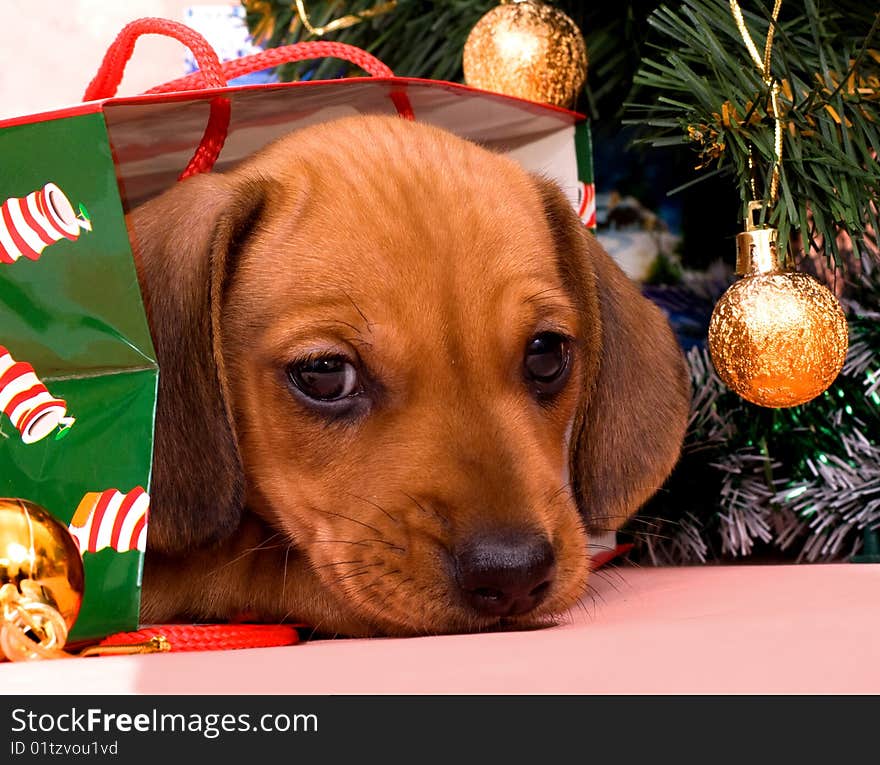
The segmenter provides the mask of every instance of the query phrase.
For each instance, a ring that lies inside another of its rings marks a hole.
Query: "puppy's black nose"
[[[457,551],[455,557],[457,581],[466,603],[481,615],[492,616],[511,616],[526,613],[543,601],[552,583],[555,570],[555,559],[552,546],[545,537],[527,532],[504,531],[483,534],[473,537]]]

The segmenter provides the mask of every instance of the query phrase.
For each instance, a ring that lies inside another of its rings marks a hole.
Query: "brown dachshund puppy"
[[[682,354],[662,312],[644,298],[585,229],[556,185],[528,174],[515,162],[433,127],[390,117],[356,117],[304,129],[273,143],[232,171],[190,178],[133,212],[128,222],[160,368],[151,515],[142,612],[143,622],[229,619],[243,612],[267,620],[296,619],[323,633],[351,635],[440,633],[553,622],[583,595],[588,572],[587,541],[590,530],[616,529],[662,484],[678,457],[687,419],[689,388]]]

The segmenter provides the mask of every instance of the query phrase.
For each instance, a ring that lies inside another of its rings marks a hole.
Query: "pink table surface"
[[[395,639],[317,641],[280,648],[81,659],[0,665],[0,692],[6,694],[610,694],[880,693],[880,564],[837,564],[788,566],[740,566],[640,569],[628,567],[607,570],[592,580],[597,597],[571,613],[569,623],[537,631]]]

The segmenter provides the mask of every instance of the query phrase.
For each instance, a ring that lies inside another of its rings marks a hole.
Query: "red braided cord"
[[[213,167],[222,150],[227,136],[231,113],[231,101],[227,98],[216,98],[211,100],[209,119],[198,148],[183,172],[179,175],[178,180],[183,180],[191,176],[204,172],[209,172]]]
[[[191,50],[203,74],[202,79],[207,81],[211,87],[224,87],[226,83],[218,56],[204,37],[194,30],[180,23],[160,18],[142,18],[131,22],[122,29],[108,49],[96,75],[87,88],[82,100],[86,101],[109,98],[115,95],[123,76],[125,67],[132,55],[137,39],[144,34],[158,34],[176,39]]]
[[[108,49],[96,75],[87,88],[83,97],[85,101],[109,98],[115,95],[123,76],[126,64],[132,56],[137,39],[144,34],[158,34],[176,39],[191,50],[199,66],[201,87],[225,87],[227,83],[218,57],[206,39],[196,31],[182,24],[165,19],[148,17],[132,21],[123,28]],[[211,100],[211,110],[208,125],[198,148],[180,177],[181,180],[191,175],[210,170],[222,149],[228,129],[231,108],[229,100],[224,97]]]
[[[298,61],[330,57],[342,59],[356,65],[369,74],[376,77],[393,77],[393,71],[378,59],[360,48],[342,43],[320,41],[316,42],[306,42],[271,48],[261,52],[221,63],[223,76],[228,80],[247,74]],[[146,93],[156,93],[203,88],[205,78],[200,70],[189,75],[167,82],[151,89]]]
[[[261,52],[221,63],[222,73],[228,81],[243,75],[275,67],[282,64],[306,60],[331,57],[348,61],[374,77],[393,77],[393,71],[380,60],[363,50],[354,46],[342,43],[323,41],[315,41],[276,47]],[[204,88],[204,76],[198,71],[186,76],[170,81],[150,89],[147,93],[157,93]],[[395,91],[391,96],[400,116],[410,120],[414,120],[414,114],[408,98],[403,91]]]
[[[300,641],[296,625],[280,624],[227,624],[205,625],[182,625],[170,624],[150,627],[136,631],[114,634],[102,640],[98,645],[103,647],[110,646],[126,646],[147,642],[152,638],[161,636],[167,639],[173,652],[211,650],[223,650],[294,645]]]

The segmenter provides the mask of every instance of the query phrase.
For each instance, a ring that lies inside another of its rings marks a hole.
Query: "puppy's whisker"
[[[593,532],[608,533],[616,531],[620,529],[617,525],[611,526],[603,526],[596,523],[596,521],[607,520],[616,520],[616,516],[589,516],[586,520],[589,529]],[[630,532],[633,536],[641,538],[648,538],[668,541],[674,538],[668,534],[663,534],[639,529],[635,529]],[[631,519],[626,522],[628,526]]]
[[[568,494],[567,500],[573,498],[573,491],[570,482],[566,482],[548,496],[547,501],[548,505],[552,503],[562,495],[566,493]]]
[[[385,573],[374,578],[360,589],[360,593],[368,600],[372,597],[374,590],[382,586],[381,580],[388,576],[395,574],[399,574],[403,573],[398,569]]]
[[[253,547],[248,549],[246,552],[262,549],[272,549],[265,547],[280,537],[285,536],[282,532],[275,532],[263,540],[258,544]],[[281,545],[273,545],[273,547],[279,546]]]
[[[637,530],[633,530],[630,534],[634,537],[641,539],[648,539],[666,541],[674,540],[674,537],[668,534]],[[603,529],[602,527],[592,527],[594,531],[606,531],[608,532],[616,530],[612,528]]]
[[[329,539],[316,539],[311,542],[311,544],[318,544],[322,543],[335,544],[347,544],[357,546],[367,546],[370,540],[361,540],[355,541],[351,540]]]
[[[340,577],[335,580],[337,583],[341,583],[347,580],[368,574],[371,571],[369,570],[385,564],[382,561],[364,565],[354,571],[349,573],[344,576]]]
[[[347,561],[337,561],[316,566],[311,566],[315,570],[344,565],[364,564],[362,563],[366,562],[359,558],[359,560]]]
[[[294,611],[292,610],[288,610],[290,611],[285,612],[279,620],[278,619],[279,623],[285,623],[290,617],[294,615]]]
[[[318,508],[318,511],[326,515],[337,517],[362,526],[371,530],[381,537],[383,532],[371,525],[359,520],[350,517],[343,514],[321,509]]]
[[[364,594],[375,587],[380,586],[380,581],[386,577],[401,573],[400,569],[395,569],[387,571],[373,578],[362,590]]]
[[[348,327],[360,337],[362,334],[361,329],[354,325],[350,323],[340,319],[335,319],[328,323],[337,324]]]
[[[282,586],[281,591],[283,600],[286,590],[286,581],[288,569],[288,561],[292,545],[288,545],[287,549],[285,552],[283,573],[282,580]]]
[[[342,290],[343,293],[364,321],[366,325],[368,333],[372,333],[372,323],[367,317],[350,295],[346,290]]]
[[[570,310],[571,306],[560,302],[553,302],[542,299],[541,300],[533,301],[539,307],[541,311],[549,313],[554,311],[561,313]]]
[[[311,544],[318,544],[322,543],[333,544],[347,544],[355,546],[368,546],[372,544],[380,544],[384,545],[390,549],[403,554],[407,552],[406,548],[384,539],[376,538],[366,538],[368,539],[354,540],[322,539],[313,540]]]
[[[543,626],[545,622],[550,626],[573,625],[575,622],[573,610],[574,605],[564,610],[553,613],[549,613],[540,617],[536,618],[536,625]]]
[[[602,581],[606,583],[615,590],[616,593],[620,594],[621,590],[616,583],[612,581],[599,570],[593,572],[593,575],[598,577]]]
[[[374,581],[377,582],[387,576],[390,576],[401,573],[401,569],[394,569],[385,572],[377,577]]]
[[[434,517],[439,520],[444,527],[448,528],[450,524],[448,519],[443,516],[435,509],[431,507],[430,511],[423,506],[418,500],[406,492],[400,492],[409,500],[414,503],[414,505],[426,515],[430,517]]]
[[[363,349],[373,349],[373,344],[366,340],[359,338],[345,338],[348,342],[359,347]]]
[[[624,574],[620,567],[610,563],[591,572],[591,574],[599,576],[599,578],[604,578],[612,575],[616,576],[617,580],[622,584],[628,583]]]
[[[601,601],[603,605],[607,605],[607,602],[601,592],[591,586],[588,586],[588,591],[593,599],[597,598]]]
[[[673,523],[677,525],[677,521],[673,519],[666,519],[655,516],[644,515],[638,514],[640,515],[634,515],[627,519],[627,524],[632,523],[640,523],[646,525],[660,526],[664,524]]]
[[[306,640],[311,640],[315,635],[319,634],[320,627],[328,620],[324,618],[319,620],[318,620],[316,624],[312,626]],[[289,617],[295,613],[294,611],[288,611],[285,616],[285,619]]]
[[[650,523],[642,523],[641,527],[632,530],[632,533],[637,534],[653,534],[657,532],[648,531],[650,529],[659,528],[660,524]],[[588,520],[593,528],[604,528],[595,524],[595,521],[613,520],[613,516],[597,517],[591,516]],[[628,519],[626,524],[627,528],[632,523],[632,519]],[[608,526],[609,532],[614,530]]]
[[[387,619],[389,614],[393,615],[396,621],[406,624],[411,624],[408,614],[402,613],[398,608],[389,608],[388,602],[403,585],[408,584],[414,580],[408,577],[399,581],[395,586],[383,599],[379,606],[378,612],[383,618]]]
[[[565,296],[566,294],[563,288],[557,287],[548,287],[550,288],[543,289],[525,298],[526,303],[541,299],[542,296],[554,294],[560,296]]]
[[[303,630],[302,635],[302,640],[306,642],[314,638],[319,630],[319,626],[313,626],[305,622],[300,618],[295,610],[288,610],[277,623],[290,623],[291,617],[293,617],[293,623],[299,628]],[[326,619],[323,619],[318,622],[318,625],[325,623]],[[308,629],[307,633],[303,632]]]
[[[377,618],[381,618],[387,609],[387,605],[389,600],[397,591],[402,585],[408,582],[412,582],[413,578],[407,577],[408,578],[401,579],[391,590],[387,592],[385,596],[377,608]]]
[[[597,606],[596,602],[595,597],[592,592],[589,592],[592,608],[592,614],[587,607],[582,598],[577,601],[577,605],[582,609],[585,615],[589,618],[594,620],[596,617],[596,610]]]
[[[390,549],[403,554],[407,553],[407,549],[399,545],[393,543],[387,540],[381,539],[368,539],[362,541],[366,543],[371,543],[382,544],[386,546]]]
[[[391,520],[399,525],[401,523],[400,519],[396,518],[392,515],[382,506],[372,501],[360,496],[351,493],[347,493],[348,496],[363,502],[379,510],[387,516]]]
[[[610,563],[602,568],[602,577],[614,577],[621,586],[633,591],[633,586],[626,577],[626,571],[622,566],[618,566],[612,563]],[[627,563],[626,569],[633,568],[642,568],[638,563]]]
[[[215,568],[214,571],[218,572],[241,561],[248,556],[261,551],[266,551],[283,547],[290,547],[290,542],[284,542],[272,545],[268,543],[284,535],[279,532],[272,535],[253,547],[247,548],[233,558],[221,565]]]
[[[644,522],[651,522],[661,524],[669,521],[669,519],[665,519],[659,516],[648,515],[640,513],[633,516],[628,520]]]

